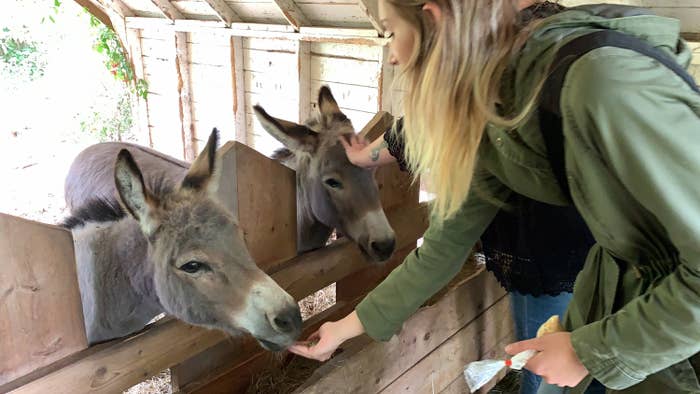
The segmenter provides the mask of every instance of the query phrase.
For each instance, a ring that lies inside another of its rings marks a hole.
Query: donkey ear
[[[214,128],[209,137],[206,145],[202,151],[194,161],[182,182],[181,187],[196,190],[204,190],[211,179],[215,169],[216,155],[216,151],[218,143],[218,130]]]
[[[117,190],[123,206],[139,223],[144,233],[149,234],[155,228],[154,213],[159,203],[158,199],[148,192],[145,186],[144,180],[141,172],[128,150],[122,149],[119,153],[116,161],[114,177]]]
[[[272,117],[260,106],[257,105],[253,108],[258,119],[265,130],[289,149],[296,152],[313,152],[317,148],[318,142],[318,137],[317,133],[302,125]]]
[[[336,101],[333,96],[329,87],[324,84],[320,89],[318,99],[319,109],[322,115],[327,116],[331,116],[335,114],[342,113]]]

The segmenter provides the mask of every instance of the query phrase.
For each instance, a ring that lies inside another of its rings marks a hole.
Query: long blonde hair
[[[518,27],[518,11],[515,0],[434,0],[442,11],[441,23],[436,24],[422,7],[426,0],[386,0],[399,16],[413,26],[415,31],[414,48],[411,57],[401,70],[401,84],[406,91],[404,98],[404,129],[408,164],[413,173],[428,177],[429,190],[436,195],[431,209],[433,216],[441,221],[455,215],[469,193],[479,145],[487,123],[513,128],[526,117],[534,100],[519,113],[506,118],[496,112],[496,104],[499,100],[500,80],[513,55],[520,49],[529,35],[527,31]]]

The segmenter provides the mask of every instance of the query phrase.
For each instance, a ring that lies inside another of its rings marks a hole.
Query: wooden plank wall
[[[175,36],[169,32],[154,30],[142,30],[141,38],[144,74],[148,84],[148,119],[149,131],[153,148],[179,159],[184,159],[184,148],[182,138],[182,126],[180,120],[179,98],[177,69],[175,63]]]
[[[256,103],[264,107],[272,116],[296,122],[300,121],[299,106],[299,82],[297,70],[297,52],[299,48],[299,42],[290,40],[278,40],[255,38],[243,38],[243,69],[245,92],[246,129],[247,143],[252,147],[264,154],[269,155],[282,145],[264,130],[254,115],[252,108]]]
[[[311,85],[311,101],[312,111],[316,106],[318,89],[324,84],[330,87],[339,105],[358,131],[363,128],[380,108],[379,104],[383,49],[378,46],[371,46],[344,44],[320,43],[311,43],[310,71]]]
[[[230,50],[231,42],[230,37],[200,33],[188,33],[188,42],[191,60],[190,69],[193,105],[195,117],[196,137],[202,147],[213,126],[219,129],[221,141],[235,140],[235,132],[233,78]]]

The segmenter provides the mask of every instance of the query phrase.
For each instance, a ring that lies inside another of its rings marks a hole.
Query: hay
[[[314,360],[310,360],[303,357],[290,355],[288,362],[282,361],[272,365],[260,374],[256,376],[255,380],[247,389],[246,394],[258,394],[262,393],[269,394],[287,394],[291,393],[305,382],[322,363]]]

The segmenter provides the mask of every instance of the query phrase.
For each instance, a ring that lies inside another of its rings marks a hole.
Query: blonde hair
[[[528,28],[519,28],[516,0],[434,0],[442,11],[441,23],[436,24],[422,8],[426,0],[386,0],[399,16],[413,26],[415,36],[412,56],[401,69],[401,84],[406,91],[404,98],[404,127],[407,162],[413,173],[427,176],[429,188],[436,196],[431,208],[433,216],[441,222],[457,212],[469,193],[479,145],[487,123],[510,128],[514,127],[525,118],[533,106],[534,96],[520,113],[507,117],[497,114],[496,104],[499,100],[500,80],[513,55],[520,49],[529,35]]]

